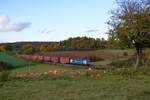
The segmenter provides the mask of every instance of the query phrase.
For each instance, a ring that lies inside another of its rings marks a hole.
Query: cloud
[[[56,30],[49,30],[45,28],[46,29],[42,29],[37,32],[44,33],[48,34],[54,32]]]
[[[91,30],[87,30],[86,33],[88,33],[99,32],[99,30],[97,29],[89,29]]]
[[[0,24],[4,24],[8,23],[9,19],[7,15],[3,14],[1,15],[0,16]]]
[[[1,15],[0,16],[0,32],[5,32],[16,31],[17,32],[21,31],[26,28],[30,27],[31,23],[29,22],[22,22],[18,23],[12,22],[10,21],[7,15],[3,14]]]

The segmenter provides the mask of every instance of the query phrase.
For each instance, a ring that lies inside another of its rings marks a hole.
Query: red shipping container
[[[54,63],[59,62],[59,57],[51,57],[51,62],[56,62]]]
[[[39,61],[40,60],[44,60],[43,57],[44,56],[38,56]]]
[[[30,59],[30,55],[26,55],[26,58],[29,59]]]
[[[44,57],[44,61],[51,61],[51,57],[45,56]]]
[[[31,55],[30,54],[29,59],[33,59],[33,55]]]
[[[34,60],[38,58],[39,57],[35,55],[31,57],[33,58],[32,59]]]
[[[68,57],[60,57],[60,63],[67,63],[65,64],[70,63],[70,58]]]
[[[33,56],[32,55],[28,55],[28,58],[31,59],[32,59]]]

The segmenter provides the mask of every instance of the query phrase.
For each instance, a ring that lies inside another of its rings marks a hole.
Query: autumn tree
[[[89,40],[89,48],[95,48],[95,39],[91,38]]]
[[[2,44],[4,45],[0,46],[0,50],[4,52],[10,51],[14,50],[13,49],[12,45],[8,44]]]
[[[109,37],[107,43],[107,48],[112,49],[116,49],[121,48],[121,45],[119,40],[115,39],[115,37]]]
[[[97,38],[98,39],[87,37],[73,37],[75,38],[70,38],[66,40],[62,41],[60,41],[59,45],[60,43],[60,47],[61,49],[76,50],[80,50],[83,49],[81,50],[86,49],[95,49],[106,48],[106,45],[107,41],[106,40]]]
[[[86,48],[87,47],[86,44],[86,37],[82,37],[81,39],[80,37],[80,42],[79,45],[80,43],[80,48]]]
[[[48,52],[49,51],[57,50],[59,48],[59,44],[55,43],[50,43],[52,44],[48,45],[47,50],[48,48]]]
[[[150,1],[148,0],[117,0],[118,8],[113,10],[111,13],[112,15],[109,21],[108,22],[109,28],[110,28],[108,33],[111,38],[112,36],[119,40],[122,44],[122,45],[126,46],[130,46],[131,45],[135,47],[136,48],[137,56],[135,68],[137,68],[139,65],[140,60],[142,53],[142,49],[150,46]]]
[[[40,46],[40,52],[45,52],[49,49],[47,48],[48,46],[44,44]]]
[[[71,39],[71,47],[72,49],[76,49],[76,38],[72,38],[74,39]],[[69,42],[69,41],[68,40],[68,42]]]
[[[96,48],[100,48],[101,42],[100,38],[96,38]]]
[[[19,53],[26,54],[33,54],[35,50],[31,44],[27,44],[23,45],[24,46],[20,49]]]

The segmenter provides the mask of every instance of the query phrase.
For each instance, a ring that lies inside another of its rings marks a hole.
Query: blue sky
[[[104,33],[107,31],[107,27],[106,23],[110,16],[110,15],[109,11],[114,8],[115,8],[115,0],[0,0],[0,42],[6,42],[27,41],[58,41],[66,39],[70,37],[84,36],[96,38],[100,38],[105,37],[103,38],[107,39],[107,35]]]

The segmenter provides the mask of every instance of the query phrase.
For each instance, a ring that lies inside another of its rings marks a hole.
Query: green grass
[[[105,49],[105,51],[110,53],[115,54],[126,52],[132,52],[136,50],[132,49],[126,49],[122,50],[118,49]]]
[[[150,92],[150,81],[149,77],[144,77],[141,79],[132,79],[128,80],[117,78],[112,78],[110,77],[98,79],[94,78],[93,79],[87,78],[83,76],[81,76],[74,79],[56,79],[52,80],[52,79],[47,80],[43,80],[29,81],[27,82],[22,80],[12,81],[5,83],[0,89],[0,100],[150,100],[150,94],[146,92]]]
[[[104,60],[106,61],[103,61],[91,62],[92,65],[96,65],[105,66],[108,64],[109,64],[113,61],[109,60]]]
[[[13,67],[17,67],[26,66],[28,65],[28,62],[24,60],[15,58],[15,57],[10,56],[2,52],[0,52],[0,61],[1,61],[12,64]]]
[[[107,72],[104,76],[103,73],[101,78],[90,78],[89,76],[83,75],[76,76],[76,77],[72,79],[68,78],[61,78],[64,76],[60,76],[64,74],[59,75],[54,77],[50,75],[50,78],[38,79],[32,79],[28,81],[25,81],[24,79],[8,81],[4,85],[0,87],[0,100],[150,100],[150,80],[149,76],[145,76],[143,75],[137,78],[129,79],[124,79],[119,76],[109,74],[108,76]],[[60,70],[64,69],[68,70],[88,70],[83,68],[81,69],[77,68],[79,67],[69,67],[53,65],[45,64],[41,64],[37,65],[31,66],[31,72],[42,72],[52,70]],[[28,72],[27,67],[22,68],[12,69],[12,74],[18,73],[22,74]]]
[[[96,65],[99,66],[97,65],[103,66],[107,66],[111,63],[115,61],[121,60],[124,61],[130,58],[132,56],[122,56],[124,57],[120,57],[117,59],[109,60],[105,60],[101,61],[91,62],[92,65]]]
[[[30,68],[30,72],[45,72],[51,70],[67,70],[65,69],[70,70],[80,70],[78,69],[83,70],[87,70],[85,68],[81,68],[76,66],[70,67],[69,66],[67,67],[59,65],[49,64],[38,64],[36,65],[31,65]],[[11,72],[13,75],[17,73],[18,74],[28,73],[29,71],[29,66],[25,66],[27,67],[23,67],[11,70]]]

